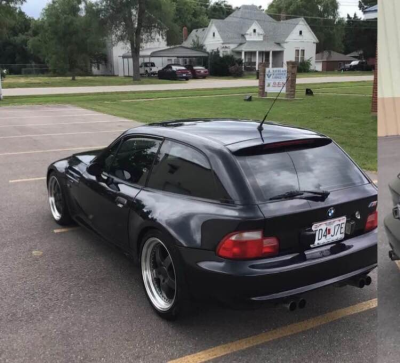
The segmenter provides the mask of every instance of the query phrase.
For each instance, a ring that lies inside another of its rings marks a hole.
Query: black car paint
[[[362,186],[332,192],[325,201],[313,201],[301,199],[283,200],[261,204],[256,201],[236,160],[232,156],[233,151],[259,144],[311,138],[324,138],[326,136],[307,130],[270,123],[265,124],[262,142],[257,127],[258,123],[226,120],[218,120],[206,123],[211,127],[196,127],[202,120],[192,120],[192,123],[177,120],[174,127],[144,126],[129,130],[106,149],[110,148],[122,139],[137,136],[174,140],[194,147],[206,155],[212,167],[231,197],[230,201],[212,201],[152,189],[101,176],[97,178],[86,172],[89,164],[100,159],[106,151],[102,150],[77,154],[54,163],[49,168],[49,172],[56,171],[63,182],[62,188],[67,194],[68,204],[74,219],[121,248],[138,260],[141,238],[150,229],[158,229],[172,237],[180,253],[182,263],[194,295],[212,295],[221,298],[243,298],[253,300],[266,300],[300,293],[371,271],[376,265],[377,231],[345,237],[342,242],[311,249],[306,227],[310,227],[310,214],[313,222],[326,220],[328,207],[335,206],[338,216],[345,215],[352,220],[355,210],[369,211],[370,203],[377,200],[377,189],[366,175],[368,183]],[[276,257],[252,261],[230,261],[218,257],[215,252],[218,243],[229,233],[236,231],[264,229],[264,235],[278,235],[281,239],[281,254]],[[127,205],[121,209],[114,202],[119,195],[127,199]],[[362,228],[367,217],[367,213],[362,213],[362,218],[356,222]]]
[[[386,233],[389,239],[389,243],[396,256],[400,258],[400,219],[396,218],[392,212],[386,216],[384,222]],[[400,178],[398,175],[389,185],[389,189],[392,197],[393,207],[396,208],[400,205]]]

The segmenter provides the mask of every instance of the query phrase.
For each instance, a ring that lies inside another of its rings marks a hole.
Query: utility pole
[[[0,68],[0,101],[3,100],[2,87],[2,71]]]

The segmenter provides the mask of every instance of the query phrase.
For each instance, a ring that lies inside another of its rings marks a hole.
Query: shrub
[[[298,73],[306,73],[310,72],[312,64],[311,59],[310,57],[310,59],[302,61],[298,63]]]
[[[243,63],[241,59],[237,59],[232,55],[225,55],[221,57],[218,51],[212,51],[210,55],[210,74],[213,76],[228,76],[231,74],[230,71],[230,67],[237,65],[239,66]]]
[[[242,77],[244,72],[243,71],[243,67],[237,64],[233,65],[234,66],[229,67],[229,73],[234,77],[238,77],[236,78]]]

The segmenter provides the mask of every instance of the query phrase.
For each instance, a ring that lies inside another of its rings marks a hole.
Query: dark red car
[[[201,66],[186,65],[185,67],[192,73],[193,78],[197,79],[202,78],[206,79],[209,75],[209,72],[205,67]]]

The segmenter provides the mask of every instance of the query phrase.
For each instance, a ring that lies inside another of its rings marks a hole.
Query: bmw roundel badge
[[[328,217],[331,218],[333,217],[335,213],[335,209],[332,207],[333,208],[329,208],[327,212]]]

